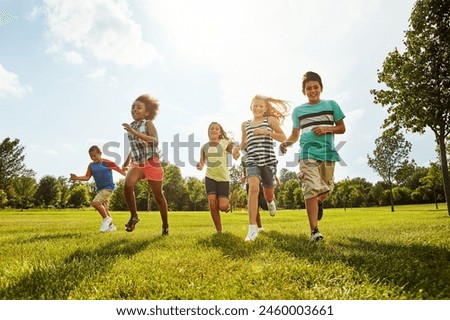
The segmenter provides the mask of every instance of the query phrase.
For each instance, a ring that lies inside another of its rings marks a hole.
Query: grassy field
[[[160,237],[160,213],[140,213],[141,221],[133,233],[125,232],[123,226],[129,217],[127,212],[113,212],[113,219],[119,229],[116,233],[99,234],[100,216],[92,210],[40,211],[0,211],[0,299],[83,299],[157,299],[216,299],[278,300],[355,299],[371,300],[376,299],[450,299],[450,221],[444,205],[437,211],[433,205],[397,206],[395,214],[384,208],[327,209],[319,227],[326,240],[317,246],[309,242],[308,225],[305,211],[279,211],[274,218],[262,211],[265,230],[254,243],[243,242],[247,229],[247,212],[237,212],[222,215],[224,234],[215,234],[209,212],[169,212],[170,237]]]

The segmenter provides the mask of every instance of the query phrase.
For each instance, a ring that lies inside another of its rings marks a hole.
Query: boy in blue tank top
[[[300,170],[299,177],[301,181],[311,231],[310,242],[321,241],[323,237],[318,228],[318,222],[323,216],[323,203],[330,195],[333,189],[333,185],[335,162],[341,160],[334,146],[334,134],[341,134],[345,133],[344,115],[339,105],[334,100],[321,100],[320,96],[323,89],[322,80],[318,74],[310,71],[303,76],[302,89],[303,94],[307,96],[308,102],[295,108],[292,115],[293,127],[290,137],[280,144],[280,150],[283,154],[287,151],[287,147],[293,144],[300,138],[300,151],[299,156]]]
[[[112,223],[112,219],[109,210],[109,199],[115,188],[112,172],[111,170],[115,170],[125,176],[125,172],[113,162],[109,160],[101,158],[102,154],[98,146],[92,146],[89,150],[89,154],[92,161],[88,166],[86,174],[83,176],[78,176],[74,174],[70,173],[70,180],[75,181],[88,181],[93,175],[97,193],[92,202],[92,206],[99,212],[103,220],[100,228],[100,232],[112,232],[118,230]]]

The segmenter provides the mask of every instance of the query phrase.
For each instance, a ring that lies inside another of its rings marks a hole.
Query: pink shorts
[[[146,163],[142,164],[135,163],[131,163],[131,167],[134,168],[139,168],[144,173],[146,181],[147,180],[158,181],[162,181],[164,177],[164,171],[161,165],[160,161],[158,157],[154,157],[154,158],[148,160]]]

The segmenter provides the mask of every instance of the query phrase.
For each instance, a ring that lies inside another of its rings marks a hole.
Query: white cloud
[[[8,71],[0,64],[0,98],[11,98],[9,97],[17,98],[21,98],[32,91],[32,89],[30,86],[21,84],[16,74],[12,72]]]
[[[64,53],[64,57],[66,61],[72,64],[77,64],[75,65],[83,64],[85,60],[84,59],[81,54],[75,51],[71,50]]]
[[[132,15],[125,0],[99,0],[85,1],[81,3],[77,0],[67,0],[63,1],[53,0],[45,0],[45,10],[49,32],[49,39],[53,42],[49,45],[54,50],[63,50],[76,51],[83,56],[91,56],[100,61],[111,62],[120,65],[139,67],[143,67],[162,57],[156,50],[153,45],[143,40],[141,26],[132,20]]]
[[[47,150],[43,152],[45,153],[44,154],[50,155],[53,156],[59,156],[59,152],[58,152],[54,150]]]
[[[73,145],[65,143],[62,146],[62,151],[65,152],[76,152],[76,148]]]
[[[99,79],[105,77],[106,73],[106,70],[103,68],[99,68],[95,70],[87,75],[86,77],[92,79]]]

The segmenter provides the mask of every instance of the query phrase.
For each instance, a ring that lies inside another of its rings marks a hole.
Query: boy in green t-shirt
[[[345,132],[344,115],[339,105],[333,100],[321,100],[320,96],[323,89],[322,80],[318,74],[310,71],[303,76],[302,89],[303,94],[307,96],[308,102],[296,107],[292,113],[293,127],[291,135],[280,146],[280,150],[283,154],[287,152],[287,147],[295,143],[300,138],[299,166],[300,170],[299,176],[301,180],[311,232],[310,240],[314,242],[323,239],[323,235],[319,232],[318,223],[323,214],[323,203],[330,195],[333,189],[333,183],[335,162],[341,160],[334,146],[334,134],[341,134]]]

